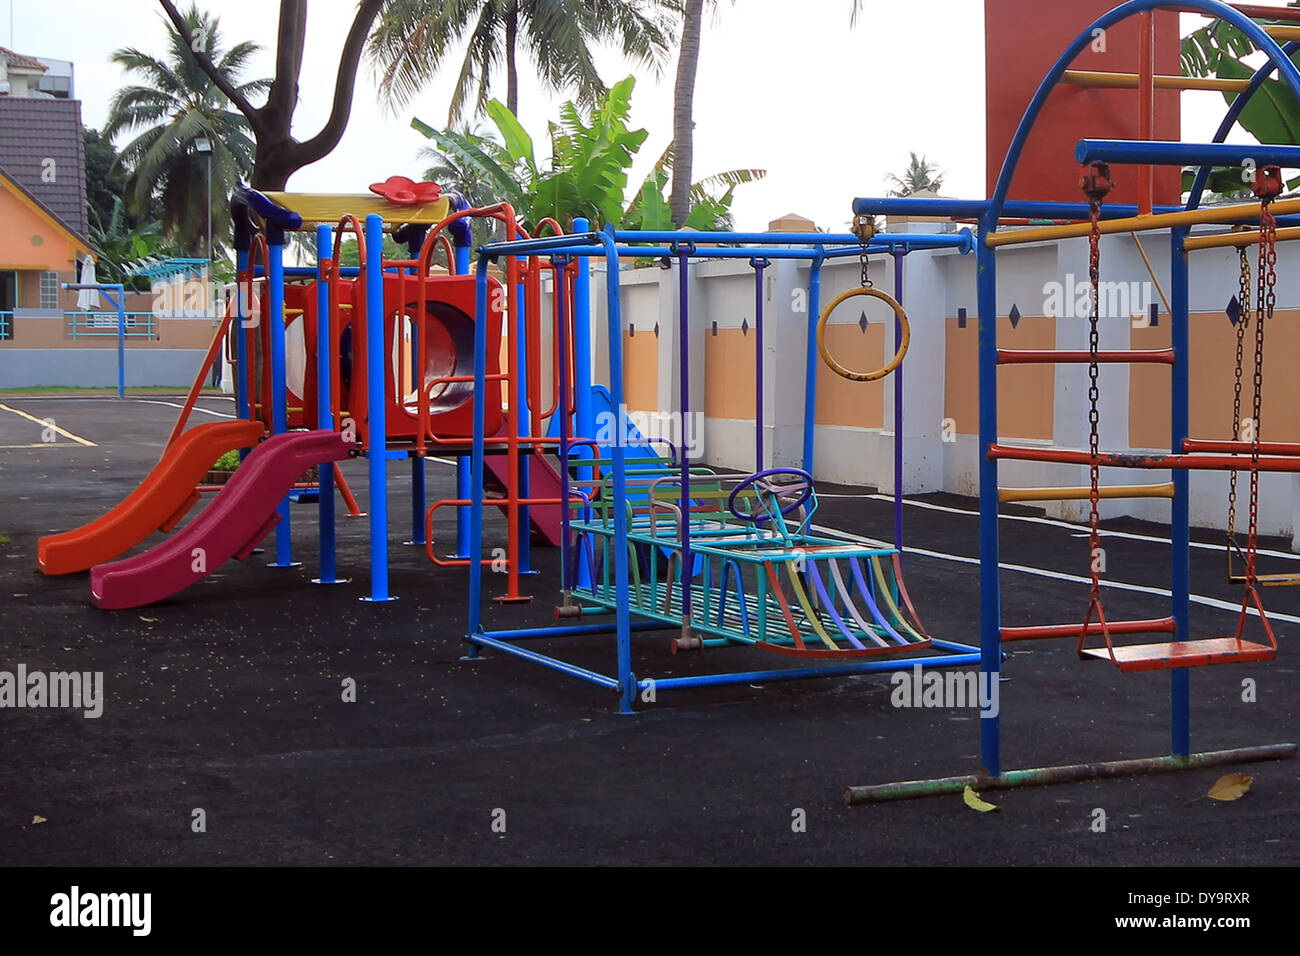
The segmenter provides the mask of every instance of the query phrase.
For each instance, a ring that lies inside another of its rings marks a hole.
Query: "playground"
[[[1232,804],[1197,799],[1219,776],[1217,769],[992,794],[998,813],[976,815],[958,797],[845,809],[843,784],[941,775],[976,761],[978,711],[893,707],[887,675],[668,693],[630,719],[614,714],[604,691],[555,681],[542,668],[461,662],[460,629],[443,623],[461,614],[462,570],[430,570],[420,549],[394,550],[391,583],[403,599],[371,609],[351,589],[313,589],[303,568],[269,571],[261,561],[234,562],[185,601],[109,616],[86,602],[83,578],[35,580],[26,557],[41,534],[68,523],[68,500],[89,516],[115,503],[98,473],[139,474],[153,463],[176,409],[133,401],[5,398],[5,404],[61,423],[95,445],[0,450],[4,480],[29,489],[0,564],[9,615],[5,643],[31,668],[103,670],[110,700],[100,720],[41,710],[4,724],[2,861],[72,864],[595,863],[948,864],[958,862],[1148,865],[1293,864],[1299,786],[1293,762],[1258,765],[1253,792]],[[1068,640],[1012,654],[1002,689],[1004,746],[1020,766],[1058,762],[1063,740],[1076,760],[1158,752],[1167,745],[1163,674],[1125,675],[1099,664],[1080,665]],[[971,626],[961,608],[979,595],[975,501],[928,495],[908,510],[909,527],[928,550],[965,561],[909,554],[908,584],[919,593],[951,595],[926,611],[935,633],[963,636]],[[1261,672],[1259,702],[1244,705],[1235,668],[1202,668],[1193,720],[1200,746],[1215,750],[1249,739],[1285,739],[1298,704],[1292,664],[1282,660]],[[1065,556],[1079,531],[1013,519],[1014,505],[1001,523],[1009,563],[1077,577],[1078,564]],[[1017,619],[1061,620],[1076,610],[1080,583],[1011,571]],[[1163,542],[1108,537],[1125,584],[1161,589]],[[874,534],[892,527],[889,501],[825,497],[826,523]],[[1194,592],[1231,603],[1218,536],[1197,534],[1209,547],[1192,551]],[[364,518],[342,523],[340,562],[354,565],[367,555]],[[633,644],[635,666],[664,670],[662,644],[651,638]],[[1108,591],[1117,615],[1141,616],[1150,594]],[[1275,627],[1293,633],[1300,600],[1277,590]],[[494,628],[535,622],[527,606],[492,605]],[[588,666],[602,666],[609,652],[572,640],[554,644]],[[1116,519],[1106,529],[1167,538],[1168,528]],[[294,506],[299,547],[312,543],[311,506]],[[681,674],[708,669],[709,661],[678,654],[668,668]],[[451,488],[452,469],[429,466],[431,493]],[[359,684],[358,704],[340,704],[340,681],[351,675]],[[1112,818],[1109,833],[1090,832],[1091,812],[1100,805]],[[191,808],[208,810],[208,833],[189,832]],[[22,435],[22,420],[6,413],[3,445]],[[507,834],[491,832],[491,811],[507,810]],[[807,810],[807,833],[792,833],[791,812]],[[1232,611],[1197,609],[1228,628]],[[753,666],[765,666],[767,654],[739,649]],[[229,400],[200,403],[230,413]],[[535,587],[556,587],[551,571]],[[394,490],[407,477],[394,465]],[[855,491],[828,484],[825,495]]]
[[[847,231],[629,229],[582,219],[523,222],[509,202],[473,203],[453,189],[396,175],[361,192],[313,193],[234,187],[229,202],[237,273],[188,393],[128,397],[123,285],[65,283],[108,296],[118,311],[118,397],[16,394],[0,402],[0,478],[17,491],[0,568],[15,607],[4,639],[32,719],[4,724],[9,823],[0,859],[91,863],[926,863],[1285,864],[1297,857],[1296,667],[1287,650],[1300,622],[1300,423],[1292,365],[1300,340],[1300,284],[1286,262],[1300,219],[1283,170],[1300,168],[1300,145],[1224,142],[1253,95],[1272,82],[1300,93],[1300,10],[1277,11],[1283,26],[1211,0],[1181,6],[1231,24],[1263,54],[1209,142],[1179,142],[1172,57],[1177,17],[1157,2],[1130,0],[1085,26],[1069,21],[1055,59],[1016,68],[1013,120],[989,109],[988,199],[846,195]],[[66,661],[100,680],[91,715],[68,710]],[[1241,166],[1244,187],[1225,197],[1208,192],[1211,171]],[[229,396],[203,389],[224,366]],[[1149,284],[1150,300],[1113,293]]]

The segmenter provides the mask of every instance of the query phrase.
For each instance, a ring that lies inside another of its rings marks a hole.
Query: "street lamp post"
[[[212,311],[213,253],[212,226],[212,165],[213,143],[211,138],[204,136],[195,139],[194,144],[197,153],[206,157],[206,211],[205,218],[207,230],[207,254],[208,266],[205,284],[205,303],[209,311],[209,316],[215,323],[215,316]],[[213,375],[216,379],[220,374],[218,364],[214,363]]]

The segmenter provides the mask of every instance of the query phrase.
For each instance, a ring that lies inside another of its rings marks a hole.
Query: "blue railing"
[[[114,311],[91,312],[87,311],[71,311],[64,313],[69,322],[70,335],[73,339],[99,337],[116,337],[118,333],[118,313]],[[125,312],[126,338],[153,338],[156,333],[156,321],[153,312]]]
[[[9,340],[13,338],[13,319],[14,313],[11,311],[0,311],[0,340]]]

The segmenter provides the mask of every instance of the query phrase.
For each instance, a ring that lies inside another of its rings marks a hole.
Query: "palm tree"
[[[675,154],[670,200],[672,221],[679,227],[686,223],[690,213],[693,176],[693,103],[696,76],[700,54],[700,40],[703,26],[704,0],[660,0],[661,6],[681,14],[682,30],[674,92],[674,135],[673,146]],[[864,0],[852,0],[850,27],[855,26]],[[718,0],[710,0],[714,5]]]
[[[662,7],[677,0],[523,0],[391,0],[385,5],[369,42],[369,56],[380,76],[380,93],[394,109],[408,103],[441,66],[446,55],[461,43],[466,45],[449,111],[448,126],[482,113],[488,103],[493,70],[505,68],[507,109],[518,115],[519,55],[524,53],[532,62],[543,90],[555,93],[573,91],[580,106],[590,106],[607,90],[596,70],[592,55],[593,46],[604,43],[619,43],[626,58],[657,71],[666,60],[670,37],[670,20]]]
[[[887,182],[895,187],[888,192],[890,196],[907,197],[923,191],[937,192],[941,188],[945,173],[935,164],[913,151],[909,151],[909,162],[902,175],[892,174],[887,175]]]
[[[163,227],[191,256],[205,247],[209,210],[222,207],[219,198],[227,195],[241,176],[246,176],[253,164],[254,146],[247,118],[230,108],[230,102],[195,59],[193,46],[200,46],[238,93],[246,97],[267,91],[271,81],[264,78],[240,83],[240,74],[259,46],[244,41],[223,52],[218,18],[191,8],[182,15],[187,31],[181,32],[167,19],[168,51],[166,58],[156,58],[132,47],[114,51],[111,60],[143,81],[116,91],[102,135],[110,141],[122,132],[137,134],[123,146],[115,168],[129,171],[126,193],[132,209],[145,212],[156,196],[160,203]],[[205,137],[213,144],[210,159],[198,153],[195,141]],[[214,244],[226,234],[227,226],[214,232]],[[211,165],[211,197],[207,186],[209,161]]]

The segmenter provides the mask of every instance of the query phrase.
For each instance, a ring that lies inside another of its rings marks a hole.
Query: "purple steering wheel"
[[[811,475],[804,470],[790,467],[768,469],[755,473],[735,487],[727,499],[727,506],[730,512],[739,519],[754,522],[770,520],[769,516],[742,512],[737,507],[736,500],[741,493],[752,486],[758,494],[768,493],[779,503],[784,505],[778,511],[783,516],[787,516],[804,505],[813,494],[813,480]],[[795,480],[780,482],[773,480],[778,476],[790,476]]]

